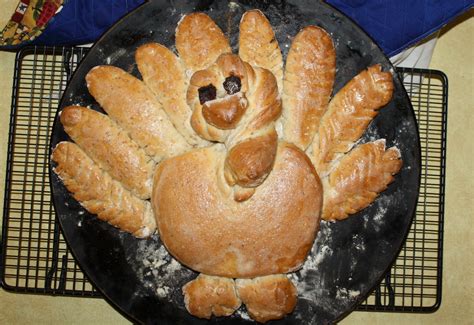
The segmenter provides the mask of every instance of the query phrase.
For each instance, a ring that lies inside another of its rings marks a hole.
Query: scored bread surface
[[[148,199],[151,195],[153,173],[155,165],[148,155],[133,141],[129,137],[120,127],[107,116],[91,109],[79,106],[67,106],[61,113],[60,120],[65,130],[74,142],[80,146],[94,162],[98,164],[103,170],[107,172],[135,195],[142,199]]]
[[[87,86],[91,94],[112,119],[129,133],[132,139],[146,151],[156,162],[188,151],[191,147],[179,133],[173,125],[150,89],[140,80],[119,68],[111,66],[96,66],[86,75]]]
[[[330,101],[327,112],[322,117],[319,127],[319,131],[313,142],[313,159],[316,169],[322,178],[330,171],[331,163],[339,158],[353,147],[355,143],[363,134],[374,117],[378,114],[378,110],[389,102],[392,97],[393,89],[393,84],[391,72],[383,72],[381,66],[377,64],[368,68],[360,73],[346,84]]]
[[[296,36],[292,43],[286,62],[283,88],[283,119],[282,119],[284,139],[297,145],[300,149],[304,150],[309,146],[318,130],[320,120],[327,108],[332,91],[335,77],[336,59],[335,49],[330,35],[321,28],[314,26],[309,26],[302,29]]]
[[[347,218],[351,214],[355,213],[366,207],[373,202],[380,192],[384,191],[387,187],[394,179],[393,175],[399,172],[402,165],[400,157],[400,152],[394,147],[385,150],[385,140],[378,140],[376,141],[363,144],[355,148],[341,159],[330,175],[322,180],[324,192],[322,218],[326,220],[338,220]]]
[[[55,173],[59,176],[67,188],[86,210],[93,214],[97,214],[98,218],[109,223],[114,226],[131,233],[137,237],[148,237],[154,233],[156,225],[152,210],[149,202],[139,199],[123,187],[120,182],[114,180],[88,157],[76,144],[69,142],[60,142],[53,151],[52,156],[52,160],[57,164],[54,168]]]

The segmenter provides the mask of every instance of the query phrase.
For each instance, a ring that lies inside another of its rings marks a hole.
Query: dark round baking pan
[[[114,25],[91,49],[77,69],[64,94],[58,112],[67,105],[80,104],[101,111],[100,107],[88,93],[84,77],[93,66],[104,64],[115,65],[139,77],[133,56],[137,47],[148,42],[158,42],[174,50],[174,35],[176,26],[183,14],[201,10],[213,18],[229,38],[233,49],[237,50],[238,28],[241,15],[248,9],[259,8],[271,21],[285,59],[293,38],[301,28],[310,24],[321,26],[332,35],[337,52],[337,69],[334,93],[359,72],[373,64],[380,63],[384,69],[393,72],[395,89],[393,99],[371,123],[361,142],[382,138],[386,139],[387,146],[396,145],[400,150],[404,165],[394,181],[371,206],[344,221],[333,223],[323,222],[311,253],[303,269],[290,276],[298,287],[299,299],[294,312],[276,323],[321,324],[337,321],[349,313],[367,297],[390,267],[402,246],[412,220],[417,202],[420,174],[420,147],[415,117],[408,97],[390,62],[375,43],[348,18],[328,5],[317,1],[295,0],[291,1],[152,1],[140,7]],[[66,241],[82,269],[100,292],[121,312],[133,320],[142,323],[182,324],[208,322],[192,317],[185,309],[180,287],[197,275],[169,257],[156,234],[148,240],[137,239],[116,229],[87,212],[72,197],[52,170],[51,164],[50,172],[54,206]],[[250,322],[243,308],[228,318],[212,318],[211,322],[230,323]],[[51,135],[51,150],[59,142],[68,139],[57,117]]]

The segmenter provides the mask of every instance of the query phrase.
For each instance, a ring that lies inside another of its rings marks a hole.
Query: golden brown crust
[[[188,151],[190,147],[174,127],[148,87],[140,80],[119,68],[111,66],[96,66],[86,75],[87,86],[91,94],[112,119],[128,132],[131,138],[140,146],[157,162],[169,157]]]
[[[225,130],[234,129],[240,121],[247,108],[247,101],[242,97],[242,93],[239,93],[226,97],[221,100],[214,100],[203,104],[202,114],[207,123],[217,128]]]
[[[109,173],[113,178],[122,183],[125,188],[141,199],[147,199],[151,197],[152,181],[155,164],[137,144],[131,140],[127,134],[107,116],[90,109],[78,106],[68,106],[61,111],[60,120],[65,130],[74,142],[79,145],[94,162],[98,164],[101,169]]]
[[[243,141],[233,147],[228,153],[225,163],[225,169],[226,177],[232,185],[237,184],[243,187],[257,187],[262,183],[271,171],[276,156],[278,137],[274,129],[273,132]],[[241,202],[243,197],[239,196]]]
[[[236,292],[234,280],[230,278],[226,278],[211,276],[200,274],[196,279],[191,281],[184,285],[182,289],[184,296],[185,306],[189,313],[197,317],[209,319],[213,315],[218,317],[223,316],[228,316],[234,313],[240,306],[241,302]]]
[[[230,54],[222,54],[214,64],[205,70],[198,71],[192,76],[187,98],[189,105],[193,108],[192,125],[196,132],[207,139],[224,143],[229,152],[225,170],[226,179],[231,186],[236,185],[243,187],[255,187],[260,185],[265,179],[270,171],[274,161],[277,144],[277,136],[275,128],[275,123],[281,112],[281,103],[275,78],[269,70],[257,67],[253,68],[237,56]],[[241,84],[238,94],[228,95],[224,86],[224,81],[231,76],[238,77]],[[202,104],[199,95],[199,89],[210,85],[216,88],[216,98]],[[243,188],[236,188],[234,197],[238,201],[243,201],[250,198],[254,192]],[[225,113],[232,108],[231,102],[241,108],[235,110],[229,122],[223,120],[216,112]],[[227,105],[227,110],[221,109]]]
[[[309,26],[302,29],[293,40],[287,59],[285,69],[283,103],[284,107],[283,116],[283,131],[285,140],[293,143],[303,150],[309,146],[317,130],[322,116],[326,110],[331,94],[335,77],[336,57],[335,49],[330,35],[321,28],[314,26]]]
[[[283,68],[283,61],[281,51],[270,23],[263,13],[258,10],[250,10],[243,14],[240,24],[239,45],[239,56],[245,61],[252,65],[267,69],[271,71],[275,77],[277,81],[279,91],[282,92]]]
[[[332,162],[336,160],[343,154],[349,151],[366,129],[371,120],[378,114],[378,110],[389,102],[392,97],[393,89],[393,84],[391,72],[382,72],[381,66],[377,64],[368,68],[360,73],[345,85],[334,97],[330,102],[328,109],[322,118],[319,128],[318,136],[314,138],[313,145],[313,151],[315,167],[321,177],[324,177],[329,171]]]
[[[297,290],[291,281],[283,274],[260,277],[253,279],[236,279],[236,285],[239,297],[245,305],[250,316],[255,320],[261,323],[282,318],[293,311],[296,305],[297,299]]]
[[[213,64],[220,55],[224,53],[231,53],[229,42],[221,30],[210,17],[203,13],[192,13],[185,16],[178,24],[176,31],[176,47],[180,57],[186,69],[190,75],[196,71],[204,69]]]
[[[272,171],[263,184],[258,187],[251,198],[243,202],[235,202],[232,193],[221,187],[219,169],[223,166],[226,152],[217,146],[196,150],[161,163],[155,175],[152,202],[161,238],[170,253],[182,263],[197,271],[212,275],[244,278],[295,271],[302,265],[311,247],[319,226],[319,215],[322,203],[322,188],[318,177],[308,157],[293,145],[281,143],[278,148],[277,157]]]
[[[156,96],[156,99],[161,103],[164,110],[177,130],[191,145],[202,146],[209,143],[196,135],[191,126],[190,121],[192,112],[186,102],[187,80],[184,69],[181,63],[174,53],[162,45],[157,43],[148,43],[139,47],[135,54],[135,59],[139,70],[143,80]]]
[[[324,194],[322,218],[326,220],[339,220],[347,218],[349,214],[353,214],[363,209],[372,203],[380,192],[384,191],[387,187],[394,179],[393,175],[399,172],[402,165],[399,150],[395,147],[385,150],[385,140],[376,140],[378,141],[363,144],[355,148],[341,159],[333,171],[323,181]]]
[[[118,182],[114,180],[105,172],[98,167],[76,144],[68,142],[61,142],[54,149],[52,155],[52,160],[57,163],[54,171],[61,179],[68,190],[72,193],[74,198],[88,211],[93,214],[97,214],[98,218],[111,224],[138,237],[148,237],[154,233],[156,226],[151,207],[149,202],[137,198],[128,191]]]

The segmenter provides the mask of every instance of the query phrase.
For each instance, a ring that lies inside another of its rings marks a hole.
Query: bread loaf
[[[222,54],[215,63],[207,69],[199,71],[192,76],[187,95],[187,102],[193,108],[192,125],[198,134],[209,140],[222,142],[226,145],[228,152],[225,168],[226,179],[229,185],[234,187],[234,197],[238,202],[250,198],[254,191],[245,188],[260,186],[266,178],[270,172],[275,158],[277,143],[277,135],[275,129],[275,122],[281,111],[281,103],[275,78],[270,71],[262,68],[252,67],[235,55],[229,54]]]
[[[183,292],[185,305],[188,312],[197,317],[209,319],[213,315],[218,317],[221,316],[228,316],[232,314],[240,307],[241,303],[236,291],[234,280],[230,278],[217,277],[201,274],[195,279],[187,283],[182,289]]]
[[[251,65],[264,68],[272,72],[277,82],[279,93],[283,88],[283,60],[281,52],[273,30],[268,20],[262,12],[258,10],[251,10],[244,13],[241,19],[239,31],[239,54],[240,58]]]
[[[250,316],[255,320],[261,323],[282,318],[286,315],[292,312],[296,305],[297,299],[297,291],[294,285],[286,276],[287,275],[272,275],[250,279],[237,279],[236,282],[237,291],[240,298],[245,305]]]
[[[301,267],[312,245],[319,226],[319,216],[322,203],[322,188],[318,177],[311,163],[305,154],[293,145],[280,142],[272,171],[264,183],[258,187],[251,198],[243,202],[236,202],[219,180],[226,152],[221,146],[215,146],[192,151],[188,153],[165,161],[160,164],[155,175],[152,202],[161,239],[170,253],[180,262],[196,271],[211,275],[235,278],[246,278],[294,271]]]
[[[191,13],[183,17],[178,24],[175,35],[176,41],[176,47],[180,57],[185,67],[187,76],[191,76],[195,72],[199,70],[205,69],[215,62],[218,57],[224,53],[231,53],[229,42],[221,30],[210,17],[203,13]]]

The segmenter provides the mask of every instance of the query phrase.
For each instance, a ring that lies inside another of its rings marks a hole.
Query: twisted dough
[[[275,122],[281,111],[281,103],[275,78],[271,72],[265,69],[251,66],[235,55],[229,54],[223,54],[217,59],[216,63],[207,69],[196,72],[191,79],[187,94],[187,101],[193,110],[191,124],[197,133],[204,138],[213,141],[223,142],[228,150],[224,171],[226,180],[229,185],[234,186],[234,198],[239,201],[247,200],[255,192],[254,188],[260,185],[270,173],[275,158],[278,139],[275,128]]]

